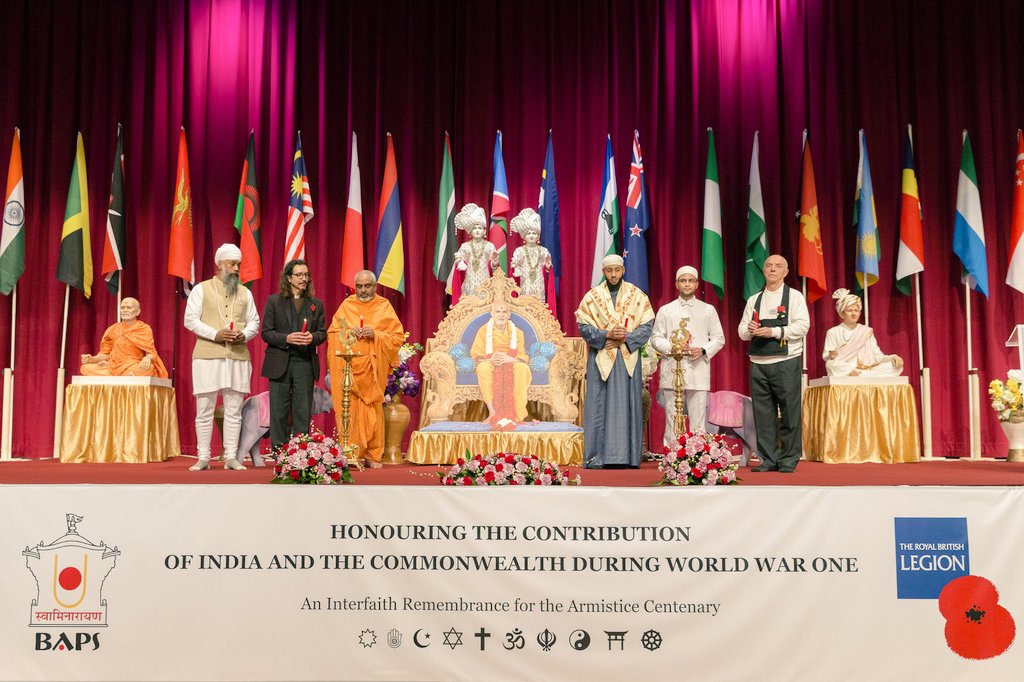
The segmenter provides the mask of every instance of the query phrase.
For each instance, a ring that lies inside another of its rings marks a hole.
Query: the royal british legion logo
[[[112,548],[101,542],[97,544],[79,534],[76,527],[84,518],[74,514],[67,514],[67,533],[49,543],[40,542],[34,547],[26,547],[22,553],[26,558],[26,566],[36,580],[37,596],[32,600],[29,625],[37,627],[107,627],[107,601],[101,596],[105,579],[114,568],[120,551],[116,546]]]
[[[897,591],[897,599],[937,599],[944,586],[952,580],[970,574],[967,518],[895,518],[895,548]]]

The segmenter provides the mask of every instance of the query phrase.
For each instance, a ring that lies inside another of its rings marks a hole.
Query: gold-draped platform
[[[559,465],[582,466],[583,461],[584,439],[582,431],[568,432],[506,432],[496,431],[472,432],[433,431],[416,431],[411,434],[406,460],[416,464],[454,464],[459,456],[463,456],[468,448],[471,455],[507,452],[535,455]]]
[[[803,395],[802,428],[804,457],[808,460],[829,463],[860,463],[867,462],[890,463],[916,462],[920,460],[920,446],[915,398],[912,387],[906,383],[852,384],[812,385]]]
[[[180,447],[174,389],[166,379],[112,377],[108,379],[75,377],[72,384],[66,387],[60,458],[64,463],[137,463],[158,462],[180,455]]]

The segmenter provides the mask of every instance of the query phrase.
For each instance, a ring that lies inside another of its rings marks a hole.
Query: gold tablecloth
[[[833,385],[808,388],[803,396],[802,423],[803,452],[806,460],[830,463],[856,463],[869,462],[892,463],[911,462],[920,460],[920,447],[916,406],[913,390],[909,384],[883,384],[879,385]]]
[[[112,385],[72,385],[66,387],[60,460],[66,463],[139,463],[156,462],[180,455],[180,445],[173,387]]]
[[[468,449],[471,455],[507,452],[536,455],[548,461],[561,465],[582,466],[584,445],[583,432],[529,432],[525,433],[509,432],[460,432],[442,431],[432,432],[416,431],[411,434],[406,461],[418,464],[453,464]]]

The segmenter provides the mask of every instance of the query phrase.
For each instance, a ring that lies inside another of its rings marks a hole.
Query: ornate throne
[[[419,364],[423,379],[420,420],[421,429],[412,434],[407,459],[413,463],[434,464],[452,463],[468,449],[474,454],[481,452],[514,451],[535,454],[562,464],[581,464],[583,443],[581,426],[587,348],[581,339],[566,337],[545,304],[534,296],[520,295],[519,287],[499,270],[480,287],[476,295],[462,297],[440,324],[434,337],[427,340],[424,355]],[[533,379],[528,391],[529,420],[510,431],[492,431],[486,422],[486,413],[472,360],[467,353],[477,332],[490,318],[491,306],[499,300],[508,303],[514,325],[523,331]]]

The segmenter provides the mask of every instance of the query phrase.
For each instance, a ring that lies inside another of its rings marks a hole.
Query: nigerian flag
[[[57,280],[81,290],[87,298],[91,296],[91,289],[93,278],[93,269],[90,238],[87,180],[84,145],[80,131],[77,137],[77,144],[75,160],[72,170],[61,240],[57,272]]]
[[[759,171],[758,132],[755,131],[751,161],[749,187],[749,198],[747,220],[746,255],[744,277],[744,298],[748,299],[765,286],[763,270],[764,264],[769,254],[767,241],[765,217]]]
[[[724,294],[724,275],[725,267],[723,255],[723,248],[720,189],[713,130],[709,127],[707,131],[709,145],[706,166],[701,267],[702,279],[713,286],[720,300]]]

